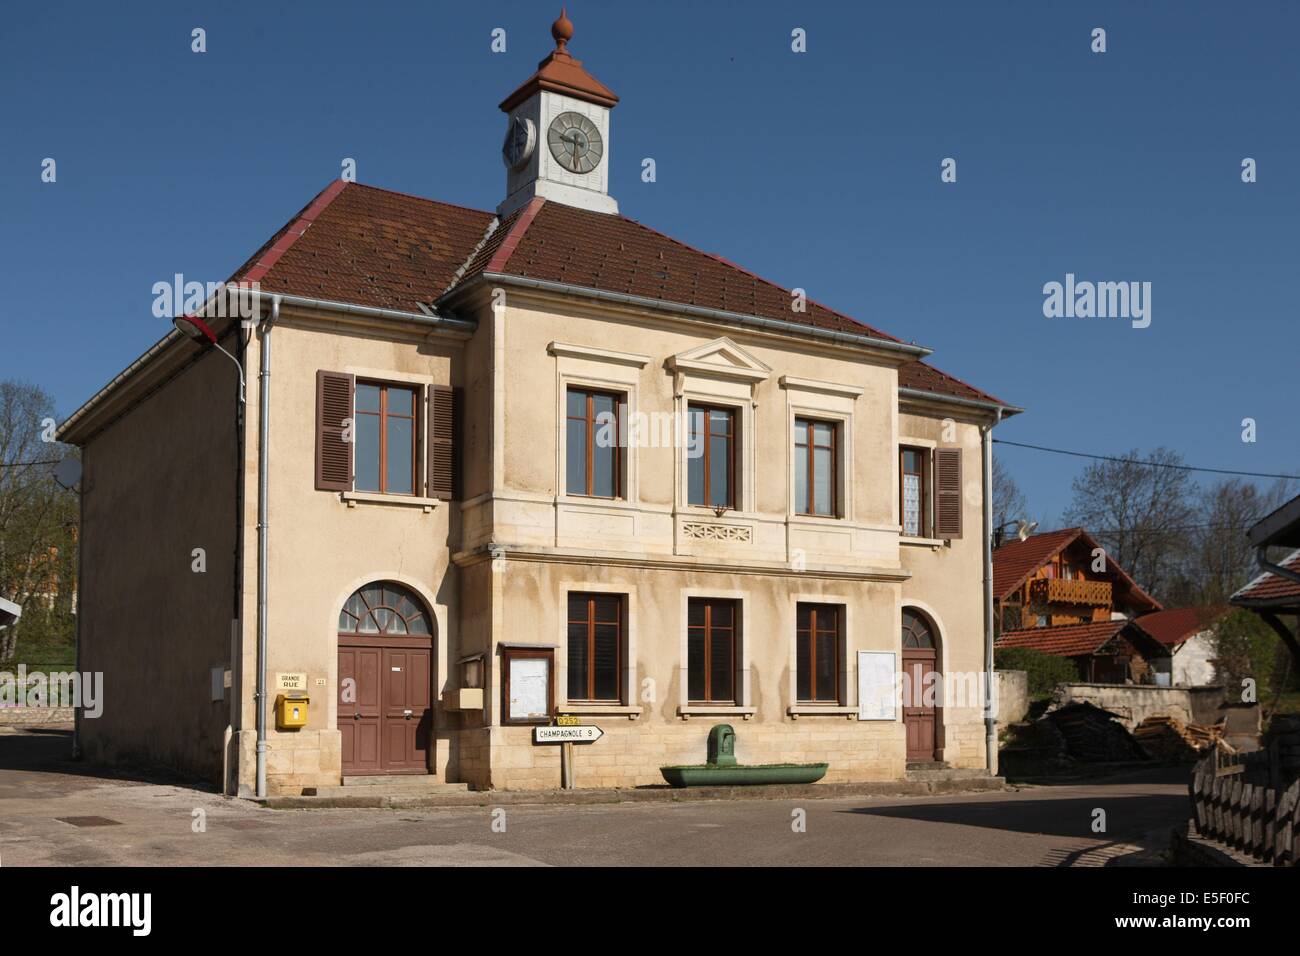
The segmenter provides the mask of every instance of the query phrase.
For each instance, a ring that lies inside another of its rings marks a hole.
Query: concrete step
[[[374,775],[346,776],[342,778],[342,787],[380,787],[386,789],[414,789],[423,791],[431,789],[435,792],[447,792],[468,790],[468,784],[460,783],[448,783],[441,778],[425,774],[396,774],[392,775]]]
[[[910,781],[925,782],[961,782],[987,780],[1001,780],[990,775],[986,769],[953,769],[945,766],[916,768],[909,764],[906,774],[906,779]]]
[[[470,791],[467,783],[448,783],[437,777],[428,775],[376,775],[344,777],[341,784],[304,788],[302,796],[322,798],[351,797],[386,798],[415,798],[437,795],[462,794]]]

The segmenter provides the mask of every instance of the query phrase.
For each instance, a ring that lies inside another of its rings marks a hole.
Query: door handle
[[[404,712],[404,718],[407,720],[411,720],[413,717],[413,711],[407,708]]]
[[[358,712],[353,714],[353,718],[354,720],[358,720],[362,719],[362,714]]]

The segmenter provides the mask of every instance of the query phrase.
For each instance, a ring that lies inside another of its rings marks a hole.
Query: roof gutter
[[[915,360],[933,353],[933,349],[866,335],[829,330],[793,322],[655,299],[648,297],[607,291],[568,283],[534,279],[494,272],[483,272],[468,284],[455,287],[438,300],[444,300],[481,282],[489,282],[573,296],[579,296],[621,305],[689,315],[720,322],[743,325],[774,332],[821,339],[843,345],[895,352]]]
[[[1259,545],[1256,549],[1256,561],[1259,567],[1265,571],[1300,584],[1300,573],[1284,566],[1274,563],[1268,559],[1267,554],[1268,545]]]
[[[469,334],[475,331],[477,323],[473,320],[447,315],[415,313],[385,308],[358,305],[281,293],[274,293],[283,303],[300,307],[368,317],[415,323],[433,330],[445,330]]]
[[[260,303],[261,298],[276,295],[282,303],[309,309],[410,323],[427,328],[431,333],[442,330],[462,334],[472,334],[478,325],[474,320],[446,315],[414,313],[392,309],[359,305],[328,300],[257,290],[252,292]],[[165,352],[177,341],[189,341],[182,333],[174,328],[98,391],[60,425],[55,436],[61,440],[67,431],[98,406],[127,381]],[[198,314],[205,314],[206,305]]]
[[[997,420],[994,424],[998,424],[1003,416],[1022,413],[1023,408],[994,401],[988,401],[965,398],[906,387],[898,387],[898,394],[900,398],[909,398],[919,400],[931,400],[968,407],[995,413]]]

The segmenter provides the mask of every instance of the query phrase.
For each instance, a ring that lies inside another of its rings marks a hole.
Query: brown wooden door
[[[432,720],[432,652],[426,641],[407,639],[388,639],[399,646],[339,645],[339,684],[338,725],[342,738],[342,769],[344,776],[374,774],[428,773]],[[349,691],[348,678],[354,681],[354,691]]]
[[[344,775],[382,773],[380,737],[381,725],[381,695],[380,672],[383,648],[363,646],[339,646],[339,684],[338,725],[342,738],[342,762]]]
[[[938,675],[933,676],[935,671],[936,653],[933,648],[903,648],[903,668],[906,679],[903,712],[907,745],[907,761],[932,761],[936,759],[936,733],[937,715],[935,682]]]
[[[434,629],[432,619],[421,600],[411,589],[397,583],[376,581],[354,592],[340,611],[338,637],[339,669],[338,727],[342,737],[342,771],[344,775],[426,773],[433,764],[433,709],[432,705]]]
[[[415,648],[389,648],[384,650],[383,741],[384,745],[383,770],[387,773],[426,773],[429,730],[432,713],[430,706],[430,650]]]

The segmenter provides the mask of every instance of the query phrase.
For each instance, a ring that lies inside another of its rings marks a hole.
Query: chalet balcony
[[[1098,607],[1103,606],[1110,607],[1112,600],[1112,583],[1107,581],[1051,579],[1039,579],[1030,583],[1030,601],[1035,604],[1071,604]]]

